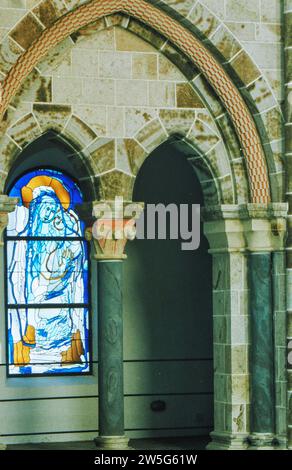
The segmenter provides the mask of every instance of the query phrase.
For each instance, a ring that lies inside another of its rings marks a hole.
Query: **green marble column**
[[[99,432],[100,438],[96,442],[101,445],[110,444],[127,445],[127,441],[124,436],[124,401],[123,378],[123,322],[122,299],[122,261],[116,260],[103,260],[98,262],[98,355],[99,363],[98,367],[99,391]]]
[[[5,290],[4,275],[5,277],[4,268],[4,246],[0,239],[0,312],[1,310],[0,327],[1,331],[3,332],[1,336],[1,357],[6,358],[5,343],[6,345],[5,340],[4,333],[6,329],[5,326],[5,314],[6,316],[5,307]],[[6,449],[6,445],[4,444],[0,441],[0,451]],[[0,417],[2,414],[1,409],[0,411]]]
[[[253,253],[250,255],[249,266],[251,333],[251,354],[250,358],[251,374],[251,438],[252,444],[259,447],[272,445],[275,429],[275,418],[274,414],[275,406],[274,360],[273,323],[272,298],[272,274],[271,253],[267,252],[265,253]]]
[[[287,227],[288,231],[287,242],[287,329],[287,341],[286,345],[289,351],[292,338],[292,262],[292,140],[291,136],[292,124],[292,53],[292,3],[288,0],[284,0],[281,4],[283,15],[283,36],[284,42],[283,46],[284,68],[284,106],[283,106],[286,125],[284,126],[285,138],[284,144],[285,150],[286,200],[289,205],[289,216],[287,220]],[[288,385],[287,406],[287,447],[292,450],[292,365],[286,360],[287,368]]]
[[[143,210],[143,204],[124,201],[118,197],[114,200],[95,201],[91,204],[93,216],[96,220],[92,226],[86,230],[88,239],[92,239],[95,249],[94,257],[98,263],[98,369],[99,391],[99,436],[95,440],[96,445],[102,449],[111,449],[115,450],[128,449],[129,440],[124,434],[124,397],[123,374],[123,310],[122,287],[122,274],[123,260],[127,258],[124,252],[127,241],[135,238],[135,222]]]

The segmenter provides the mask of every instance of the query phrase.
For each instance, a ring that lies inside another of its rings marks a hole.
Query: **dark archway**
[[[94,185],[91,178],[92,172],[88,165],[88,162],[85,162],[81,155],[73,146],[60,136],[51,131],[44,134],[27,146],[16,159],[10,170],[5,186],[5,193],[7,193],[13,181],[29,170],[43,167],[55,169],[68,174],[72,179],[76,181],[83,194],[85,201],[91,201],[97,199],[98,190]]]
[[[126,397],[126,428],[143,430],[143,434],[151,436],[206,435],[213,429],[213,363],[212,314],[212,278],[211,257],[208,253],[208,244],[201,227],[201,241],[199,249],[195,251],[181,251],[181,240],[137,240],[127,245],[128,259],[124,266],[125,273],[124,300],[125,324],[125,395],[136,395]],[[194,204],[203,205],[203,197],[199,181],[192,167],[183,154],[183,145],[179,150],[172,142],[165,142],[147,158],[138,174],[134,190],[134,200],[155,204],[159,203]],[[153,411],[153,406],[165,406],[165,411]],[[186,154],[190,153],[190,147],[186,145]]]

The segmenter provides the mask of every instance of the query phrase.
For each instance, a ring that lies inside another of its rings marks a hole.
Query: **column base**
[[[129,444],[129,440],[130,439],[125,436],[100,436],[96,438],[95,437],[94,442],[98,449],[105,450],[129,450],[130,448],[128,444]]]
[[[285,435],[276,435],[274,445],[276,451],[276,449],[281,450],[287,450],[288,446],[287,440],[287,436]]]
[[[249,445],[247,440],[248,436],[247,434],[233,434],[225,432],[213,432],[209,435],[212,437],[212,441],[207,445],[206,449],[209,450],[247,450]]]
[[[249,450],[275,450],[276,446],[275,445],[275,435],[272,433],[252,433],[248,438],[248,440],[250,444]]]

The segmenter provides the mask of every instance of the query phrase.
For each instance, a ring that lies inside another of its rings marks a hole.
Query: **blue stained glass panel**
[[[84,238],[84,224],[80,221],[75,205],[83,202],[82,195],[76,184],[66,175],[58,171],[47,169],[31,171],[19,178],[10,191],[8,196],[19,197],[19,202],[14,212],[10,214],[6,237],[7,273],[9,375],[18,375],[84,373],[89,371],[89,339],[88,252],[87,243]]]

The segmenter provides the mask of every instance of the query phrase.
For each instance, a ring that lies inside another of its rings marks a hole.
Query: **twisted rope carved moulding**
[[[117,13],[124,13],[145,23],[166,37],[188,56],[201,71],[222,101],[232,120],[243,149],[249,178],[251,197],[253,203],[270,203],[270,191],[268,175],[265,157],[258,132],[252,117],[244,101],[236,87],[221,66],[201,42],[179,22],[157,7],[143,0],[92,0],[58,19],[51,27],[45,29],[42,33],[20,57],[10,70],[3,83],[2,100],[0,107],[0,116],[3,116],[8,104],[20,87],[22,82],[44,56],[61,41],[79,29],[105,16]]]

